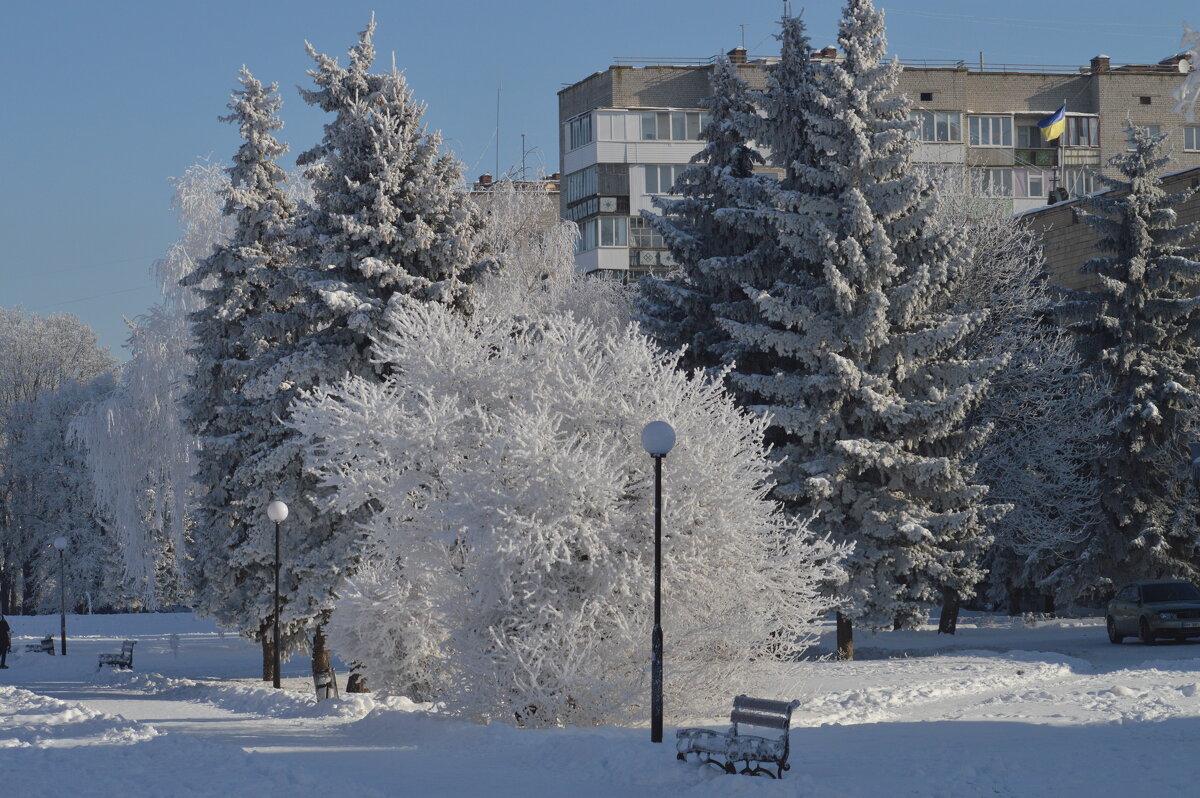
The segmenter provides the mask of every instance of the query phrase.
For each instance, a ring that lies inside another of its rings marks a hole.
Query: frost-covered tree
[[[762,283],[767,241],[725,211],[749,204],[750,196],[760,196],[769,189],[767,177],[754,174],[755,167],[763,163],[763,156],[745,139],[745,121],[758,118],[745,85],[728,59],[721,59],[711,73],[712,95],[699,103],[709,111],[707,121],[699,136],[706,144],[679,177],[669,196],[653,198],[660,213],[643,212],[642,216],[663,239],[678,269],[664,277],[647,277],[641,281],[638,302],[640,323],[661,345],[681,352],[681,365],[686,368],[718,369],[732,360],[731,339],[716,320],[722,317],[745,318],[747,301],[741,285]],[[789,38],[784,45],[787,57],[795,56],[795,47]],[[784,30],[793,35],[798,27],[789,23]]]
[[[436,699],[471,717],[538,726],[616,722],[643,711],[647,682],[645,650],[651,624],[653,549],[646,532],[652,511],[653,467],[638,441],[647,420],[666,418],[676,427],[680,441],[664,463],[665,615],[669,618],[668,705],[683,711],[725,700],[750,660],[764,656],[792,657],[813,641],[813,621],[829,608],[819,588],[836,574],[836,548],[791,522],[767,496],[771,468],[760,443],[766,422],[739,409],[717,380],[683,372],[632,327],[606,330],[564,313],[517,319],[481,307],[472,318],[455,314],[443,305],[407,299],[393,303],[375,351],[392,376],[384,383],[356,377],[314,391],[292,417],[309,442],[309,458],[341,511],[371,510],[363,526],[365,559],[372,563],[345,584],[330,629],[344,654],[365,665],[373,684],[420,699]]]
[[[966,456],[987,430],[965,428],[967,416],[980,400],[996,360],[963,360],[957,349],[982,320],[982,314],[946,311],[962,262],[951,232],[931,218],[937,197],[910,162],[914,145],[906,98],[895,96],[900,65],[887,61],[882,17],[867,0],[849,0],[838,32],[843,59],[815,67],[803,58],[782,59],[767,94],[796,84],[797,97],[777,99],[781,115],[766,114],[762,125],[783,128],[776,138],[798,137],[786,164],[792,176],[760,216],[773,221],[779,245],[789,256],[772,286],[750,293],[759,318],[745,324],[723,322],[744,349],[758,354],[754,371],[737,370],[731,378],[757,412],[770,416],[781,462],[773,495],[796,509],[816,513],[815,528],[857,545],[848,562],[849,582],[840,592],[845,604],[839,616],[840,655],[851,656],[850,624],[856,621],[872,627],[911,626],[923,620],[929,603],[944,597],[968,597],[982,576],[978,559],[989,541],[985,524],[994,514]],[[787,77],[788,68],[807,69],[816,77]]]
[[[474,285],[474,304],[490,315],[501,315],[513,318],[538,318],[549,313],[567,313],[578,319],[588,319],[602,326],[625,326],[631,319],[630,287],[608,280],[579,280],[575,272],[574,251],[579,229],[574,223],[560,221],[551,225],[545,224],[548,217],[557,219],[558,201],[539,185],[530,186],[505,180],[495,183],[485,196],[476,198],[484,222],[479,242],[481,258],[490,265]]]
[[[112,375],[101,376],[84,386],[72,379],[40,393],[36,399],[15,404],[7,415],[4,482],[11,490],[8,512],[11,522],[5,529],[5,547],[20,557],[22,576],[21,610],[30,613],[59,608],[60,565],[57,551],[49,545],[60,535],[69,540],[65,558],[66,600],[72,609],[132,607],[122,587],[123,572],[115,536],[98,513],[92,495],[90,473],[82,447],[67,438],[68,426],[82,405],[113,390]]]
[[[984,561],[987,571],[986,598],[989,603],[1007,605],[1010,611],[1045,610],[1048,598],[1069,602],[1071,597],[1047,577],[1071,558],[1077,545],[1099,524],[1100,482],[1093,468],[1106,426],[1105,406],[1111,389],[1105,379],[1093,373],[1078,352],[1073,335],[1052,320],[1050,312],[1057,300],[1044,275],[1046,267],[1039,236],[1006,208],[979,195],[970,184],[966,192],[945,197],[936,209],[939,223],[959,229],[972,255],[953,296],[956,307],[988,311],[985,321],[963,342],[966,356],[976,358],[1010,357],[1006,365],[993,375],[988,392],[968,423],[992,425],[994,431],[987,444],[976,451],[977,480],[989,486],[989,499],[1012,508],[990,526],[995,540]]]
[[[1084,264],[1084,271],[1097,276],[1101,287],[1065,303],[1061,311],[1097,358],[1098,369],[1112,382],[1114,423],[1098,466],[1103,482],[1101,502],[1105,523],[1080,545],[1073,559],[1056,578],[1071,581],[1075,593],[1106,593],[1114,584],[1133,578],[1179,577],[1196,580],[1200,540],[1196,530],[1197,497],[1188,480],[1189,439],[1196,426],[1197,372],[1200,367],[1200,299],[1195,297],[1200,265],[1195,237],[1200,224],[1179,224],[1176,208],[1194,193],[1193,189],[1168,196],[1159,177],[1170,158],[1164,152],[1164,138],[1132,125],[1127,128],[1131,150],[1109,160],[1119,176],[1096,176],[1111,192],[1086,198],[1083,219],[1100,234],[1097,248],[1102,254]]]
[[[269,363],[245,389],[248,397],[286,401],[302,391],[352,375],[374,380],[388,367],[372,362],[371,338],[381,327],[384,312],[394,297],[410,296],[460,307],[466,302],[479,220],[462,190],[460,165],[441,150],[441,135],[427,131],[422,121],[424,107],[415,101],[402,73],[372,74],[374,21],[350,50],[348,66],[307,47],[317,66],[310,73],[316,88],[300,90],[304,100],[331,115],[320,143],[298,157],[313,188],[312,202],[298,215],[293,243],[298,249],[292,309],[281,317],[277,334],[290,342],[273,350]],[[294,435],[280,438],[249,465],[262,475],[275,474],[275,494],[289,504],[292,514],[282,528],[288,557],[283,569],[284,625],[297,632],[322,622],[334,605],[336,587],[357,562],[355,524],[322,504],[317,483],[303,474],[301,449]]]
[[[198,440],[190,574],[197,610],[270,646],[274,549],[273,530],[264,509],[277,493],[279,474],[259,468],[258,457],[273,450],[287,433],[276,419],[286,412],[286,395],[248,397],[243,389],[266,366],[273,349],[290,342],[280,325],[280,317],[293,310],[291,226],[296,208],[288,193],[287,176],[276,160],[288,150],[273,135],[284,126],[277,115],[281,105],[275,84],[265,87],[243,67],[240,78],[241,88],[233,91],[225,121],[237,125],[243,141],[227,171],[230,182],[223,213],[232,221],[232,233],[182,281],[197,290],[205,305],[190,314],[195,364],[184,399],[189,427]],[[267,650],[263,663],[274,662]]]
[[[12,413],[20,406],[31,407],[43,394],[56,392],[71,383],[87,383],[113,369],[115,364],[107,350],[98,346],[95,332],[73,315],[59,314],[43,317],[17,310],[0,308],[0,389],[0,612],[13,612],[33,606],[32,588],[34,576],[30,559],[22,554],[25,537],[13,502],[29,499],[17,485],[14,466],[20,466],[27,454],[18,454],[15,437],[26,427],[25,423],[10,423]]]
[[[182,399],[193,364],[189,351],[192,344],[188,315],[201,307],[203,301],[194,288],[180,284],[229,232],[222,210],[229,180],[222,169],[216,165],[199,162],[174,181],[174,205],[179,215],[183,235],[151,269],[162,291],[162,302],[134,320],[126,346],[131,354],[112,394],[85,407],[72,426],[72,433],[86,446],[98,507],[111,522],[120,542],[129,587],[149,607],[178,603],[187,598],[180,565],[188,524],[188,509],[196,443],[185,424]]]

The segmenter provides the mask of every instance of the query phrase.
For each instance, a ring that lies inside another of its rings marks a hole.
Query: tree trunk
[[[10,601],[10,596],[12,588],[12,583],[11,568],[5,567],[0,569],[0,614],[7,615],[13,614],[13,607]]]
[[[22,563],[21,569],[22,573],[21,586],[21,615],[37,615],[37,591],[38,587],[34,562]]]
[[[955,634],[961,604],[958,592],[946,586],[943,590],[943,598],[938,629],[938,634]]]
[[[367,683],[367,679],[355,665],[348,678],[347,683],[347,693],[370,693]]]
[[[339,697],[335,674],[331,664],[330,653],[326,647],[323,627],[318,627],[314,634],[312,654],[312,670],[317,700]]]
[[[260,628],[259,632],[262,650],[262,681],[273,681],[274,677],[274,659],[272,630],[273,626],[272,623],[264,623]]]
[[[854,659],[853,627],[851,619],[838,612],[836,616],[837,642],[837,659],[847,661]]]

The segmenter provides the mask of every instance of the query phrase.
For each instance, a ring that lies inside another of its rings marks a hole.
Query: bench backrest
[[[123,657],[128,658],[132,656],[133,648],[137,641],[129,640],[122,641],[122,649],[121,653]]]
[[[797,699],[790,702],[767,699],[753,698],[743,695],[735,697],[731,718],[733,735],[739,734],[739,725],[762,727],[782,731],[781,738],[784,743],[784,755],[786,759],[789,746],[789,737],[790,721],[793,710],[801,704]]]

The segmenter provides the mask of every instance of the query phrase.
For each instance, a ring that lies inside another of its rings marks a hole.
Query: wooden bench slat
[[[783,716],[744,711],[735,709],[731,714],[731,722],[738,724],[743,724],[775,729],[784,730],[789,728],[789,717]]]
[[[752,698],[741,694],[734,699],[734,709],[745,709],[770,713],[789,714],[799,702],[791,702],[768,699]]]

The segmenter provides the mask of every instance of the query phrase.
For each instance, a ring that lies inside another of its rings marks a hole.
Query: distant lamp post
[[[662,498],[662,460],[672,449],[676,441],[676,435],[671,425],[663,421],[653,421],[644,427],[641,434],[642,445],[655,461],[655,522],[654,559],[654,625],[652,634],[651,741],[657,743],[662,742],[663,730],[663,637],[661,625],[661,532]]]
[[[274,549],[274,594],[273,637],[273,688],[281,688],[280,677],[280,570],[280,524],[288,517],[289,511],[288,507],[282,500],[272,500],[267,507],[268,518],[275,524]]]
[[[64,657],[67,652],[65,611],[65,550],[68,544],[67,537],[59,536],[53,542],[54,548],[58,550],[60,562],[60,645],[61,653]]]

